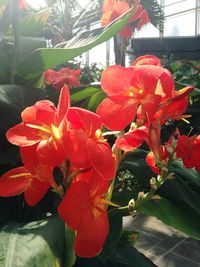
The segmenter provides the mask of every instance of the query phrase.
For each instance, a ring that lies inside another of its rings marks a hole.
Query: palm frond
[[[162,32],[163,32],[164,26],[164,14],[161,7],[156,0],[140,0],[140,3],[143,7],[145,9],[148,11],[148,14],[152,24]]]

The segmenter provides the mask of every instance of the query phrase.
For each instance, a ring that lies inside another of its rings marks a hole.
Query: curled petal
[[[27,190],[31,185],[32,176],[28,170],[24,167],[23,166],[21,167],[15,168],[7,172],[1,176],[0,181],[0,196],[6,197],[13,196],[20,194]]]
[[[42,100],[35,103],[35,105],[28,107],[23,111],[21,115],[22,117],[23,122],[31,124],[38,124],[42,126],[44,125],[48,125],[52,123],[54,124],[55,122],[55,113],[56,109],[54,105],[51,101],[46,100]]]
[[[157,57],[153,55],[147,55],[149,54],[142,56],[138,57],[135,61],[132,62],[132,65],[153,65],[161,67],[162,66],[161,63],[160,59]]]
[[[65,86],[64,84],[64,86],[61,91],[58,104],[57,112],[58,124],[60,124],[63,119],[67,116],[68,109],[70,105],[70,98],[69,89],[66,84]]]
[[[33,145],[37,143],[41,140],[41,138],[38,133],[39,131],[38,129],[34,129],[27,126],[23,123],[21,123],[11,128],[7,131],[6,136],[9,142],[16,145],[21,146],[28,146]]]
[[[147,139],[148,135],[148,129],[145,127],[141,127],[139,128],[134,130],[130,132],[125,134],[117,139],[115,143],[117,147],[118,147],[125,151],[130,151],[138,147]]]

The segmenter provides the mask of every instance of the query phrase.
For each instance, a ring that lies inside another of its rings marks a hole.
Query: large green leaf
[[[128,246],[118,246],[113,253],[109,259],[112,262],[117,263],[116,267],[118,266],[135,267],[153,267],[157,266],[154,264],[146,257],[141,253],[136,250],[136,248]],[[121,264],[123,265],[120,265]]]
[[[110,257],[109,258],[106,262],[102,262],[99,257],[91,258],[92,259],[77,258],[77,260],[74,266],[75,267],[155,267],[156,265],[154,264],[146,257],[141,253],[137,251],[134,247],[128,246],[117,246]]]
[[[55,66],[63,63],[74,58],[75,57],[109,39],[113,36],[125,26],[135,11],[133,7],[132,9],[111,23],[105,28],[95,29],[89,32],[86,38],[79,47],[73,45],[67,48],[48,48],[38,49],[34,52],[20,64],[16,67],[16,75],[24,77],[26,79],[33,79],[40,76],[44,71]],[[78,39],[82,39],[82,34],[80,34]]]
[[[110,213],[109,215],[109,219],[110,229],[109,234],[104,245],[103,250],[100,255],[101,260],[104,262],[108,259],[113,252],[117,246],[120,239],[122,227],[122,216],[119,214],[114,214]]]
[[[63,263],[63,258],[65,251],[64,224],[58,217],[51,217],[46,220],[33,222],[26,224],[21,224],[12,222],[6,225],[1,229],[0,236],[0,267],[29,267],[33,266],[52,267],[61,267]]]
[[[182,203],[182,205],[176,205],[173,203],[163,198],[162,199],[158,201],[154,201],[152,200],[145,203],[141,206],[139,207],[139,211],[149,216],[154,216],[168,225],[183,232],[184,233],[196,239],[200,239],[200,225],[199,223],[200,219],[200,215],[188,206],[186,204]]]

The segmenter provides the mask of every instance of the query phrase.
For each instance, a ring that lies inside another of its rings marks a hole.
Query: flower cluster
[[[137,148],[145,141],[150,151],[147,157],[147,162],[155,173],[159,174],[163,168],[168,168],[171,163],[178,159],[182,159],[184,166],[188,168],[195,168],[200,172],[200,167],[198,159],[200,155],[200,136],[183,136],[177,131],[172,135],[167,143],[163,145],[160,138],[161,126],[169,120],[179,120],[188,116],[184,114],[188,104],[188,95],[194,88],[187,87],[175,92],[172,75],[167,69],[163,68],[159,59],[155,56],[147,55],[136,59],[129,68],[116,65],[108,67],[102,74],[101,83],[102,89],[107,95],[98,108],[96,113],[77,107],[70,107],[69,89],[66,85],[62,88],[57,108],[49,101],[45,100],[36,102],[33,106],[26,108],[22,113],[22,122],[7,131],[6,137],[11,143],[20,147],[22,161],[24,165],[9,171],[0,178],[0,196],[13,196],[24,192],[26,202],[31,206],[36,205],[46,193],[50,187],[59,194],[62,199],[58,207],[58,213],[71,229],[77,232],[74,247],[76,254],[82,257],[93,257],[101,251],[109,231],[109,225],[107,207],[111,202],[108,192],[111,182],[115,177],[117,166],[125,154]],[[114,144],[113,152],[102,132],[103,127],[119,132]],[[58,186],[53,176],[54,167],[59,167],[63,175],[63,181]],[[129,130],[125,132],[128,126]]]
[[[42,101],[38,101],[35,105],[27,108],[22,113],[22,122],[7,131],[7,138],[11,143],[20,147],[21,156],[24,166],[13,169],[3,175],[0,179],[0,196],[12,196],[24,192],[26,202],[31,206],[36,205],[45,194],[50,187],[63,198],[58,208],[58,212],[63,219],[73,230],[77,231],[75,243],[75,250],[78,255],[84,257],[91,257],[97,254],[101,251],[109,230],[108,217],[106,209],[107,205],[107,201],[105,195],[108,189],[110,181],[115,177],[116,167],[115,158],[109,145],[102,135],[102,121],[99,115],[83,109],[70,107],[69,91],[67,86],[63,86],[61,93],[57,109],[52,102],[46,100]],[[63,174],[63,186],[56,184],[53,175],[53,167],[59,167]]]
[[[44,77],[46,84],[51,84],[53,88],[57,90],[61,90],[65,83],[68,87],[75,87],[79,86],[79,76],[81,71],[80,68],[74,70],[69,68],[70,67],[65,67],[67,68],[63,68],[58,71],[52,70],[54,69],[49,69],[44,73]]]
[[[130,38],[133,32],[133,30],[132,23],[136,21],[137,21],[137,24],[136,29],[139,30],[145,25],[150,22],[150,19],[146,10],[147,9],[143,9],[142,5],[138,4],[138,1],[134,0],[131,6],[130,1],[112,0],[104,0],[102,10],[101,24],[102,26],[106,26],[107,25],[120,16],[126,12],[133,6],[135,5],[135,11],[128,24],[119,32],[120,36],[126,38]]]

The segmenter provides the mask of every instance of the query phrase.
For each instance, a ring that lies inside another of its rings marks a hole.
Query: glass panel
[[[147,24],[149,25],[143,26],[143,28],[139,31],[135,31],[134,37],[138,38],[153,37],[159,37],[159,30],[151,24]]]
[[[95,63],[99,64],[103,64],[101,65],[106,66],[106,44],[105,42],[93,48],[89,51],[89,64]]]
[[[164,30],[164,36],[190,36],[195,35],[195,12],[191,12],[187,13],[171,17],[167,18],[166,18]]]
[[[200,7],[197,11],[197,34],[199,34],[200,36]]]
[[[164,5],[164,12],[165,16],[173,14],[184,11],[191,9],[196,7],[196,0],[184,0],[180,1],[170,0],[165,0]]]

